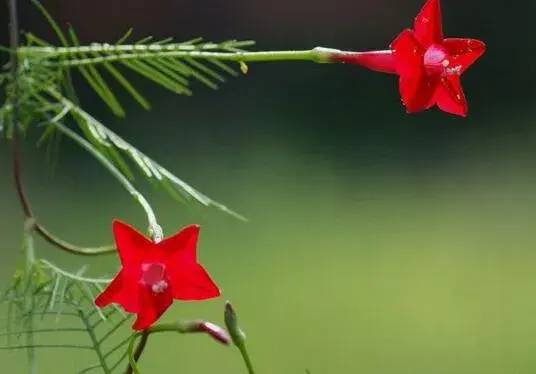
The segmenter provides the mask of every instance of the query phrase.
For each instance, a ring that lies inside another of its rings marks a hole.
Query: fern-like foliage
[[[144,38],[132,44],[119,44],[127,39],[122,37],[117,44],[94,43],[88,46],[81,46],[72,26],[69,30],[69,39],[64,36],[68,43],[63,47],[55,47],[37,38],[31,34],[27,34],[29,46],[21,49],[21,53],[30,61],[35,58],[41,61],[40,63],[52,69],[76,69],[116,116],[125,116],[125,111],[104,77],[103,73],[115,80],[145,109],[151,108],[149,102],[129,81],[120,70],[130,70],[177,94],[192,95],[191,80],[196,80],[213,89],[217,89],[219,84],[226,81],[226,76],[236,77],[240,74],[234,68],[218,59],[198,52],[237,53],[247,46],[253,45],[253,41],[244,41],[230,40],[218,43],[206,42],[199,38],[183,42],[174,42],[172,38],[156,41],[151,37]]]
[[[55,46],[30,33],[25,34],[25,43],[12,51],[0,46],[0,51],[17,55],[17,72],[9,71],[9,66],[0,66],[0,86],[7,99],[0,108],[0,135],[12,138],[17,125],[17,135],[23,136],[30,127],[41,131],[40,142],[48,142],[54,137],[62,135],[78,144],[104,166],[140,204],[144,210],[151,230],[155,230],[155,238],[161,234],[153,209],[134,184],[135,169],[156,186],[163,187],[175,198],[214,207],[243,220],[244,218],[194,188],[142,152],[106,126],[81,106],[72,82],[72,73],[78,73],[116,116],[125,116],[125,111],[112,87],[111,82],[121,87],[145,109],[150,109],[150,103],[127,78],[128,74],[137,74],[177,94],[192,95],[192,81],[198,81],[213,89],[227,79],[247,70],[239,55],[254,42],[230,40],[218,43],[206,42],[200,38],[183,42],[176,42],[170,39],[155,41],[151,36],[126,45],[131,35],[131,30],[114,44],[99,44],[81,45],[72,26],[65,34],[38,0],[31,0],[49,22],[62,45]],[[23,244],[23,259],[2,299],[7,309],[4,331],[0,334],[6,337],[6,343],[0,350],[25,349],[30,373],[37,374],[37,354],[39,350],[59,348],[93,351],[95,358],[80,374],[99,371],[109,374],[117,372],[126,359],[126,346],[132,335],[117,339],[117,333],[129,318],[117,308],[111,308],[105,315],[94,304],[94,298],[110,280],[85,276],[85,268],[72,273],[34,255],[32,233],[36,224],[30,216],[26,222]],[[86,344],[75,344],[66,335],[73,333],[84,334]],[[73,321],[73,325],[63,327],[64,320]],[[59,344],[49,339],[61,339]],[[56,324],[62,317],[62,325]]]
[[[59,133],[66,135],[80,144],[102,162],[119,179],[127,178],[131,183],[135,178],[125,156],[141,171],[144,177],[157,186],[162,186],[174,197],[180,200],[194,201],[205,206],[213,206],[240,219],[246,219],[195,189],[116,134],[84,109],[79,102],[72,84],[71,73],[76,70],[115,115],[124,116],[126,112],[108,83],[110,79],[117,82],[144,108],[149,109],[149,102],[130,82],[124,75],[125,71],[134,72],[178,94],[191,95],[190,81],[197,80],[214,89],[229,76],[235,76],[239,73],[227,64],[210,55],[211,52],[237,53],[254,42],[233,40],[220,43],[203,42],[201,38],[179,43],[174,42],[170,39],[155,41],[150,36],[131,44],[124,44],[130,37],[130,30],[116,44],[95,44],[81,46],[72,26],[66,35],[51,16],[37,0],[32,0],[49,22],[61,43],[61,47],[53,46],[30,33],[26,34],[26,43],[16,51],[9,52],[18,54],[19,64],[17,94],[20,111],[20,125],[23,131],[33,124],[43,129],[40,142],[49,141]],[[13,129],[3,128],[14,111],[9,100],[0,109],[0,132],[5,132],[9,138]],[[7,96],[14,94],[9,76],[4,73],[0,75],[0,86],[4,83]],[[128,188],[133,195],[139,195],[138,191]]]
[[[133,175],[128,165],[121,156],[126,155],[143,173],[146,178],[158,185],[162,186],[174,197],[180,200],[185,197],[189,199],[193,199],[197,202],[206,206],[213,206],[240,219],[246,219],[230,210],[226,206],[215,201],[198,191],[180,179],[168,170],[140,151],[104,125],[88,113],[55,90],[49,89],[48,91],[61,105],[50,107],[51,117],[45,122],[50,126],[58,129],[77,143],[85,147],[92,147],[107,158],[109,162],[116,166],[128,179],[133,179]],[[62,123],[68,115],[77,122],[89,144],[82,141],[77,134],[67,129]]]
[[[6,337],[6,344],[0,347],[3,350],[26,349],[32,374],[37,366],[37,351],[44,349],[69,349],[93,351],[96,360],[78,373],[101,372],[108,374],[118,372],[123,369],[121,364],[126,363],[126,346],[131,336],[130,333],[118,340],[115,335],[118,331],[130,318],[117,308],[112,308],[105,315],[94,305],[93,301],[96,293],[100,292],[102,286],[108,283],[108,279],[84,277],[85,267],[74,273],[68,272],[45,260],[32,260],[27,258],[23,268],[16,273],[10,286],[5,292],[3,300],[7,305],[6,329],[0,334]],[[72,333],[85,334],[86,344],[77,344],[69,343],[73,338]],[[68,342],[59,344],[47,342],[47,334],[62,342]],[[62,318],[62,326],[58,325],[50,327],[51,323],[56,324]],[[65,320],[71,322],[70,326],[64,328]]]
[[[38,64],[51,70],[76,68],[92,88],[116,115],[124,117],[125,111],[101,72],[106,72],[109,77],[117,81],[142,107],[149,109],[150,104],[122,73],[120,69],[130,70],[178,94],[191,95],[190,80],[196,80],[213,89],[218,89],[218,84],[226,81],[226,76],[235,76],[239,74],[234,68],[205,52],[241,53],[245,47],[253,46],[255,41],[245,41],[229,40],[217,43],[205,42],[201,37],[182,42],[176,42],[171,38],[156,41],[152,36],[146,37],[131,44],[125,44],[133,33],[131,28],[115,43],[93,43],[87,46],[81,46],[74,30],[70,25],[67,36],[44,7],[36,0],[31,0],[51,25],[62,45],[61,47],[56,47],[30,33],[26,34],[27,44],[18,50],[28,64]]]

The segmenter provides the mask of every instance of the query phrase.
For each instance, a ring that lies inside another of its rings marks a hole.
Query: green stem
[[[208,322],[200,320],[193,320],[191,321],[177,321],[173,323],[163,323],[158,325],[154,325],[143,331],[133,334],[130,339],[127,351],[129,362],[125,374],[140,374],[139,368],[137,362],[141,356],[146,346],[149,335],[154,333],[173,332],[185,334],[188,333],[206,333],[221,343],[228,344],[228,342],[222,341],[221,337],[217,337],[214,333],[209,332],[205,329],[199,327],[203,323],[207,324]],[[248,367],[250,369],[250,373],[253,373],[251,362],[248,356],[247,361],[249,362]],[[134,348],[135,344],[138,337],[142,336],[135,350]],[[245,354],[247,357],[247,352]]]
[[[32,233],[33,221],[30,219],[25,222],[23,242],[23,253],[25,257],[25,275],[29,280],[34,274],[35,256]],[[29,368],[29,374],[37,374],[38,372],[35,350],[36,346],[34,340],[34,316],[30,315],[26,323],[29,329],[26,333],[26,349]],[[24,294],[24,311],[31,311],[35,309],[35,300],[32,294],[33,290],[29,292],[25,289]],[[29,284],[29,282],[25,280],[24,284]]]
[[[118,169],[101,153],[97,150],[84,138],[79,135],[75,132],[59,122],[54,122],[55,127],[76,142],[93,156],[105,167],[109,170],[112,174],[141,206],[145,213],[155,241],[160,241],[162,238],[162,230],[157,221],[154,211],[149,203],[146,199]],[[73,105],[69,101],[64,98],[55,90],[51,88],[48,90],[50,94],[58,100],[63,100],[64,105]],[[73,106],[71,109],[79,115],[84,115],[88,116],[87,113],[79,111],[77,107]]]
[[[76,275],[68,272],[58,267],[47,260],[41,259],[40,263],[51,269],[55,272],[60,274],[67,278],[75,280],[81,282],[95,284],[107,284],[111,283],[112,279],[96,278],[90,278]]]
[[[140,374],[139,368],[137,362],[141,356],[145,348],[150,333],[147,329],[144,332],[138,333],[133,334],[131,338],[127,349],[128,355],[129,363],[126,370],[125,369],[125,374],[129,374],[133,373],[136,374]],[[140,341],[134,352],[134,344],[136,339],[141,336]]]
[[[125,371],[125,374],[140,374],[140,372],[137,363],[144,350],[147,343],[148,337],[151,333],[167,332],[171,331],[183,333],[188,332],[178,323],[163,323],[163,324],[151,326],[148,330],[132,335],[127,349],[129,361],[129,365]],[[139,344],[134,351],[134,344],[136,339],[141,336]]]
[[[87,318],[85,318],[83,311],[78,311],[79,315],[83,322],[86,328],[92,343],[92,347],[96,353],[98,357],[100,365],[104,372],[107,374],[112,373],[108,366],[104,357],[101,350],[100,344],[96,336],[94,331],[91,327],[89,322]]]
[[[218,52],[195,49],[180,44],[168,45],[131,45],[115,46],[95,44],[88,46],[55,48],[51,47],[21,47],[19,54],[24,55],[49,55],[53,57],[63,57],[53,64],[70,67],[96,64],[121,60],[165,58],[165,57],[206,59],[227,61],[244,62],[305,61],[310,61],[318,63],[330,63],[330,57],[335,53],[350,53],[329,48],[319,47],[308,50],[266,51],[254,51]],[[83,58],[75,57],[83,52],[101,56]]]
[[[10,346],[4,346],[0,347],[0,350],[11,350],[26,349],[47,348],[60,348],[83,349],[92,350],[95,348],[92,346],[86,346],[66,344],[32,344],[34,343],[26,345]],[[30,373],[37,373],[37,371],[32,371],[31,369]]]
[[[169,332],[178,332],[182,333],[186,332],[186,329],[182,328],[181,324],[175,323],[161,323],[163,324],[155,325],[151,326],[147,331],[150,335],[152,333]]]
[[[246,348],[245,344],[241,344],[243,345],[238,346],[238,348],[241,354],[249,374],[254,374],[254,371],[252,362]]]
[[[254,374],[253,364],[249,355],[247,351],[245,340],[245,336],[243,332],[240,328],[238,324],[237,317],[236,313],[232,305],[228,300],[225,304],[224,315],[225,323],[234,344],[240,352],[249,374]]]
[[[31,331],[35,334],[37,333],[60,332],[85,332],[88,330],[81,328],[52,328],[48,329],[36,329],[32,330],[16,331],[12,331],[8,332],[0,333],[0,336],[15,335],[22,334],[26,334]]]

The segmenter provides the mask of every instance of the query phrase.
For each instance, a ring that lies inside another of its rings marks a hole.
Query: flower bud
[[[199,324],[199,329],[208,334],[214,339],[222,343],[222,344],[229,345],[231,341],[231,337],[229,335],[224,329],[219,326],[207,321],[204,321]]]
[[[178,330],[184,333],[200,333],[198,332],[206,333],[214,339],[225,345],[230,345],[231,339],[229,335],[224,329],[217,325],[207,321],[199,320],[194,321],[177,321]]]
[[[224,317],[226,326],[229,333],[234,344],[239,347],[244,345],[245,335],[238,325],[237,320],[236,314],[230,302],[228,300],[225,305]]]

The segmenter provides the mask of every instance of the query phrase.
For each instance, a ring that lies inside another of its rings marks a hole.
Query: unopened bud
[[[231,341],[229,334],[221,327],[213,323],[201,320],[197,320],[195,321],[178,321],[176,325],[180,326],[180,331],[187,333],[200,333],[198,332],[206,333],[214,339],[225,345],[229,345]]]
[[[237,321],[237,317],[235,312],[230,302],[228,300],[225,305],[224,318],[226,326],[228,331],[234,344],[239,347],[243,345],[245,340],[245,335],[238,325]]]
[[[225,345],[229,345],[231,341],[231,338],[227,332],[222,328],[221,327],[210,322],[203,321],[203,322],[199,324],[199,328],[203,331],[210,335],[211,337]]]

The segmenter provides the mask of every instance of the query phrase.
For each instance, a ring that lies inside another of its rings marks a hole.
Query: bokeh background
[[[445,35],[480,38],[488,44],[488,51],[462,78],[470,108],[468,119],[457,118],[434,110],[406,116],[400,102],[395,77],[370,72],[356,66],[320,65],[304,62],[251,64],[248,75],[229,81],[216,92],[194,83],[194,97],[178,97],[145,81],[134,81],[151,100],[154,109],[146,113],[126,97],[127,119],[114,118],[94,94],[78,83],[82,102],[95,116],[195,187],[250,218],[247,225],[214,210],[185,207],[140,181],[143,191],[148,192],[168,235],[185,224],[201,223],[200,258],[224,291],[223,298],[196,304],[175,304],[162,319],[205,318],[221,324],[224,299],[234,301],[258,373],[337,373],[396,374],[526,374],[536,372],[536,239],[535,82],[533,28],[534,2],[442,0]],[[401,29],[410,26],[423,1],[413,0],[350,1],[260,0],[58,1],[42,1],[60,24],[72,23],[83,42],[116,40],[132,25],[135,36],[175,37],[184,41],[200,35],[210,40],[257,39],[259,49],[311,48],[318,45],[355,50],[383,49]],[[46,147],[35,147],[38,131],[30,133],[23,147],[24,178],[37,216],[56,234],[81,245],[98,245],[111,242],[110,222],[114,216],[144,229],[144,214],[99,164],[75,145],[63,140],[57,155],[47,159]],[[143,373],[244,373],[238,352],[215,343],[204,336],[166,336],[154,337],[141,361]],[[16,264],[22,233],[22,217],[10,177],[10,156],[7,141],[0,144],[0,254],[0,283],[7,284]],[[74,373],[94,358],[90,354],[50,350],[40,352],[41,373]],[[21,27],[54,42],[50,28],[27,0],[21,0]],[[88,260],[61,253],[37,239],[38,254],[74,271]],[[1,373],[25,373],[24,353],[0,351]],[[114,274],[118,262],[113,256],[91,261],[90,275]],[[7,43],[7,14],[1,6],[2,43]]]

